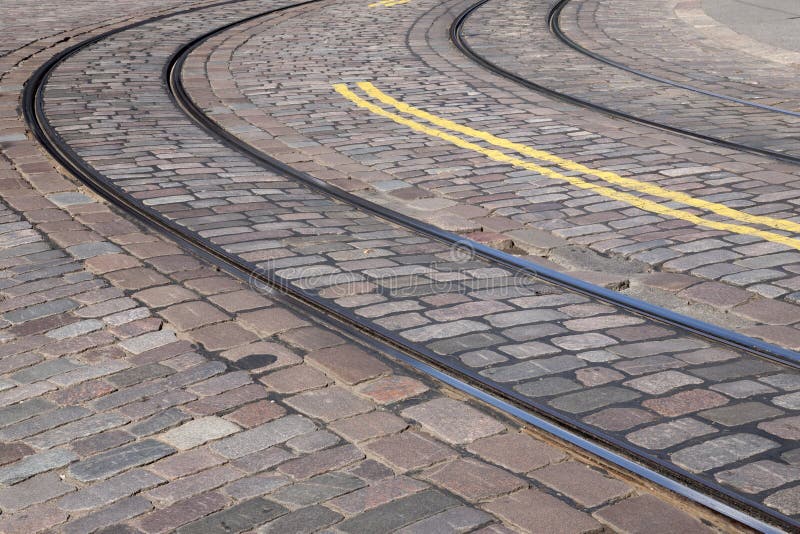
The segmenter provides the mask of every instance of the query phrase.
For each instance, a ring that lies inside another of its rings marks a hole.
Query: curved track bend
[[[325,297],[312,287],[285,276],[280,269],[269,269],[242,258],[173,219],[171,215],[134,197],[125,187],[101,171],[54,126],[46,106],[48,85],[60,65],[109,37],[158,22],[167,16],[143,21],[75,45],[47,62],[27,83],[23,102],[25,115],[36,137],[63,166],[127,213],[166,234],[181,245],[235,275],[272,287],[292,306],[335,325],[362,341],[394,356],[573,444],[754,528],[765,531],[776,531],[771,523],[794,529],[799,523],[753,499],[718,484],[711,477],[699,475],[677,466],[658,454],[632,445],[617,435],[600,430],[543,401],[538,401],[501,382],[476,372],[417,336],[381,325]],[[404,236],[408,243],[424,244],[441,255],[466,249],[472,269],[497,269],[510,274],[531,297],[555,295],[584,302],[590,299],[612,305],[618,314],[681,331],[676,340],[693,339],[702,346],[722,346],[737,353],[737,358],[761,362],[776,373],[800,367],[799,354],[599,288],[432,227],[356,197],[282,163],[244,143],[222,129],[191,101],[181,82],[181,67],[188,54],[205,40],[236,25],[282,11],[319,2],[310,0],[242,17],[200,35],[172,53],[164,65],[163,78],[178,106],[218,144],[243,156],[249,164],[291,183],[293,195],[310,195],[316,206],[336,206],[356,212],[358,217]],[[205,10],[240,2],[236,0],[199,8]]]
[[[472,15],[491,0],[479,0],[460,13],[454,21],[450,28],[451,41],[462,53],[481,66],[502,77],[528,88],[551,97],[601,113],[647,126],[656,128],[727,148],[761,155],[791,163],[800,164],[800,156],[789,151],[781,151],[723,138],[717,135],[706,133],[701,129],[684,127],[676,123],[669,123],[660,119],[649,118],[610,104],[594,102],[585,95],[576,96],[553,86],[534,81],[513,71],[507,66],[501,66],[481,53],[468,43],[464,33],[465,24]],[[612,60],[585,48],[570,38],[562,29],[560,23],[560,15],[570,0],[556,0],[547,11],[547,25],[551,32],[562,43],[571,49],[592,60],[629,73],[635,76],[678,89],[686,91],[770,114],[792,118],[800,117],[800,112],[779,108],[673,81],[666,78],[650,74],[640,69]]]

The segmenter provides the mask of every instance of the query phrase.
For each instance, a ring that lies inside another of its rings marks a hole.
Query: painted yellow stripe
[[[554,179],[565,181],[578,188],[589,190],[614,200],[618,200],[647,211],[687,221],[697,225],[734,233],[753,236],[800,250],[800,240],[778,234],[741,225],[709,220],[686,211],[670,208],[656,202],[587,181],[577,177],[567,176],[551,169],[506,154],[498,150],[485,148],[457,136],[428,126],[388,111],[358,96],[344,84],[334,84],[334,89],[340,94],[360,107],[421,133],[445,140],[459,147],[479,153],[493,160],[529,170]]]
[[[377,6],[392,7],[398,5],[404,4],[409,2],[411,0],[382,0],[368,5],[369,8],[379,7]]]
[[[596,177],[612,184],[645,194],[695,207],[747,224],[757,224],[800,234],[800,223],[766,216],[753,215],[728,207],[723,204],[702,200],[682,192],[672,191],[654,184],[624,177],[612,172],[597,170],[539,149],[535,149],[526,145],[501,138],[487,132],[468,127],[437,116],[401,102],[382,92],[369,82],[361,82],[357,85],[370,96],[400,111],[424,120],[439,127],[480,139],[501,148],[512,150],[522,155],[555,164],[564,169]]]

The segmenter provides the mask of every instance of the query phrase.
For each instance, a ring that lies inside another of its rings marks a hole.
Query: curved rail
[[[109,201],[143,223],[163,233],[185,249],[205,259],[221,269],[249,282],[255,281],[277,290],[273,298],[288,307],[330,325],[350,339],[391,356],[540,429],[644,478],[746,525],[765,532],[781,532],[773,524],[798,526],[792,519],[710,481],[704,480],[661,459],[580,422],[566,418],[544,405],[534,403],[512,390],[488,383],[474,371],[454,367],[443,357],[407,341],[387,330],[365,325],[357,316],[331,307],[315,295],[296,288],[273,273],[261,271],[253,264],[231,256],[220,248],[194,235],[129,195],[90,166],[63,141],[44,114],[43,89],[55,67],[82,49],[108,36],[167,17],[239,1],[230,0],[222,3],[187,10],[142,21],[111,31],[78,44],[58,54],[37,70],[27,82],[23,97],[23,113],[34,135],[61,165]],[[799,354],[701,322],[589,284],[440,230],[354,196],[284,164],[246,144],[220,127],[190,99],[181,82],[181,68],[188,54],[206,40],[234,26],[275,13],[322,1],[306,0],[298,3],[262,12],[221,27],[191,41],[175,53],[165,67],[164,76],[176,103],[198,124],[211,134],[264,167],[382,218],[451,245],[466,246],[482,257],[516,271],[534,275],[567,289],[603,300],[652,319],[678,327],[719,343],[723,343],[754,355],[800,368]]]
[[[565,33],[560,24],[560,18],[563,10],[571,0],[561,0],[550,11],[549,18],[551,31],[565,44],[571,48],[595,60],[644,78],[715,98],[725,100],[760,109],[792,116],[800,117],[800,112],[785,109],[767,105],[711,91],[665,78],[642,71],[613,60],[586,48],[573,40]]]
[[[450,26],[450,39],[459,51],[481,66],[494,73],[527,88],[546,95],[552,98],[563,101],[617,118],[624,119],[639,124],[692,138],[704,142],[713,144],[740,151],[748,152],[800,165],[800,157],[772,150],[755,147],[673,126],[637,116],[560,92],[527,79],[501,67],[477,53],[463,38],[463,27],[469,16],[490,0],[479,0],[461,13]],[[557,20],[557,16],[569,0],[559,0],[548,12],[547,23],[552,32],[557,35],[557,31],[554,26]]]

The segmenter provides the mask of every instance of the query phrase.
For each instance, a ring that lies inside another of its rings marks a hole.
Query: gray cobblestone
[[[332,525],[342,519],[341,515],[323,506],[312,506],[303,508],[281,517],[270,522],[258,529],[259,534],[277,533],[284,534],[300,534],[319,530]]]
[[[369,533],[378,530],[394,530],[418,521],[459,504],[455,499],[435,490],[428,490],[389,503],[338,524],[336,529],[349,533]]]
[[[729,464],[738,460],[744,459],[778,446],[775,442],[750,434],[737,434],[710,440],[700,445],[695,445],[676,452],[671,455],[672,460],[678,464],[694,472],[704,471]]]
[[[284,442],[293,437],[313,431],[317,427],[308,419],[295,415],[290,415],[223,439],[211,445],[212,449],[228,458],[238,458]]]
[[[85,487],[69,495],[62,497],[58,502],[58,506],[63,509],[69,511],[89,510],[102,507],[124,497],[126,497],[164,482],[163,478],[143,469],[134,469],[105,480]]]
[[[73,461],[77,460],[77,455],[70,451],[62,449],[55,449],[34,454],[7,466],[0,468],[0,483],[7,484],[13,484],[26,479],[37,474],[63,467]]]
[[[710,435],[718,431],[713,427],[691,418],[679,419],[666,423],[651,426],[631,433],[626,436],[629,441],[635,444],[648,449],[665,449],[697,437]]]
[[[72,465],[70,469],[71,475],[77,479],[84,482],[106,478],[114,475],[132,467],[143,465],[152,462],[175,452],[174,448],[154,440],[144,440],[127,445],[105,452]]]

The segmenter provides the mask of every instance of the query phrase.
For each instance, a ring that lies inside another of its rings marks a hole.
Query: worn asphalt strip
[[[779,234],[742,225],[709,220],[689,212],[668,207],[653,201],[574,177],[565,175],[546,167],[508,155],[498,150],[488,149],[449,133],[428,126],[388,111],[358,96],[344,84],[333,84],[334,90],[361,108],[422,133],[445,140],[455,145],[481,154],[493,160],[529,170],[551,178],[567,182],[576,187],[589,190],[612,199],[620,201],[646,211],[687,221],[697,225],[743,235],[749,235],[800,250],[800,240]],[[597,171],[551,154],[500,138],[488,133],[473,129],[416,109],[393,99],[375,89],[385,98],[397,103],[396,109],[409,113],[413,109],[431,123],[435,120],[447,129],[485,140],[495,145],[517,151],[541,160],[545,160],[545,156],[559,160],[563,163],[562,168],[568,169],[567,165],[575,166],[573,170],[598,177],[608,182],[615,183],[646,194],[657,196],[650,188],[662,191],[666,194],[685,197],[687,204],[694,205],[701,204],[708,210],[731,219],[758,224],[767,224],[757,219],[770,220],[772,226],[794,226],[800,233],[800,223],[747,214],[719,204],[696,199],[684,193],[673,192],[650,184],[646,184],[605,171]],[[733,214],[726,216],[723,211]]]

